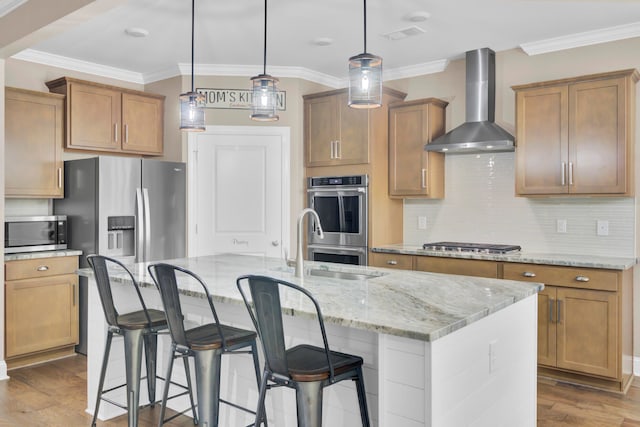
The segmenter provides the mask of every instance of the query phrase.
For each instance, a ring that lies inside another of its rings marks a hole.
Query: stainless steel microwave
[[[67,215],[53,215],[51,216],[27,216],[5,217],[5,254],[16,253],[67,249]]]

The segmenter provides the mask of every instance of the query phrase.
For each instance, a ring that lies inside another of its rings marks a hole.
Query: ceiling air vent
[[[403,29],[393,31],[388,33],[382,34],[382,36],[388,39],[393,41],[407,38],[408,37],[419,35],[425,33],[425,30],[417,26],[414,25]]]

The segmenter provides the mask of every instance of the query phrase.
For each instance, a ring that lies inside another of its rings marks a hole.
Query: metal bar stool
[[[322,401],[324,388],[342,380],[355,380],[358,397],[362,424],[366,427],[370,426],[362,371],[363,359],[357,356],[329,350],[322,314],[318,303],[309,291],[294,284],[263,276],[248,275],[237,278],[237,285],[253,321],[261,341],[266,359],[257,411],[255,426],[259,426],[262,419],[266,419],[262,412],[267,389],[275,387],[285,386],[296,390],[296,397],[298,426],[307,427],[320,427],[322,423]],[[324,346],[320,347],[305,344],[286,349],[280,297],[281,286],[300,292],[310,299],[315,307]],[[247,281],[251,296],[250,302],[242,286],[243,281]]]
[[[198,275],[180,267],[164,263],[149,264],[148,269],[159,290],[167,318],[170,333],[172,337],[171,356],[178,354],[185,357],[193,356],[195,361],[198,416],[198,424],[209,427],[218,426],[219,414],[219,403],[222,402],[252,414],[256,412],[220,398],[221,357],[224,354],[252,354],[257,384],[260,389],[261,379],[255,332],[221,324],[205,283]],[[178,277],[186,283],[195,281],[205,291],[214,322],[186,330],[178,288]],[[168,385],[167,381],[164,390],[161,411],[161,421],[164,415]],[[168,367],[166,377],[170,379],[172,372],[172,362]]]
[[[149,399],[149,405],[155,405],[156,378],[161,378],[156,376],[157,335],[159,331],[167,328],[165,313],[161,311],[147,308],[142,297],[138,284],[129,270],[119,260],[99,255],[88,255],[87,260],[94,273],[100,298],[108,328],[93,418],[91,426],[95,426],[101,399],[128,411],[128,426],[133,427],[138,426],[139,394],[141,371],[142,347],[144,342],[145,353],[147,388]],[[132,283],[139,301],[140,310],[123,314],[119,314],[114,303],[109,274],[109,264],[112,269],[124,274]],[[104,390],[104,383],[112,341],[114,334],[124,337],[126,378],[126,384]],[[120,388],[126,385],[128,405],[124,406],[104,396],[105,394]],[[191,398],[193,412],[196,416],[189,382],[187,387],[178,384],[174,384],[188,391],[171,397],[177,397],[188,392]],[[184,363],[187,370],[189,365]]]

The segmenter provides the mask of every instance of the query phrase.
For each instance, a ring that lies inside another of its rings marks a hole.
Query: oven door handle
[[[309,193],[316,193],[314,192],[323,193],[354,193],[352,194],[366,193],[368,187],[339,187],[337,188],[308,188],[307,191]]]
[[[350,247],[340,246],[318,245],[312,244],[308,245],[308,249],[314,249],[322,251],[330,251],[341,254],[355,253],[362,254],[367,254],[367,247]]]

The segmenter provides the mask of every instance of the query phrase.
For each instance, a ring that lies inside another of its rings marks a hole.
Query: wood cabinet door
[[[72,82],[70,86],[67,102],[67,148],[73,148],[108,151],[119,151],[121,146],[121,92],[104,87],[88,85]]]
[[[347,94],[336,95],[337,105],[339,113],[339,125],[337,151],[335,154],[336,164],[365,164],[369,163],[369,119],[370,117],[368,109],[358,109],[349,107]]]
[[[465,259],[440,257],[416,256],[415,263],[415,270],[420,271],[425,271],[439,273],[494,278],[498,278],[498,263],[494,261]]]
[[[163,154],[163,120],[164,102],[162,99],[127,93],[122,93],[122,151],[146,154]]]
[[[398,254],[382,253],[373,252],[369,254],[369,265],[376,267],[391,268],[395,269],[408,270],[413,270],[413,256],[409,255]]]
[[[5,314],[6,322],[6,358],[78,343],[78,277],[74,274],[69,274],[44,278],[18,280],[5,282],[6,292]]]
[[[427,154],[424,150],[425,136],[428,131],[428,109],[421,105],[411,105],[413,106],[391,107],[389,111],[389,195],[397,196],[426,195],[428,186],[426,169],[427,161]]]
[[[617,378],[619,369],[618,350],[618,300],[617,293],[613,292],[563,288],[557,288],[557,367],[612,378]]]
[[[573,84],[569,88],[569,132],[570,192],[578,194],[595,194],[602,193],[611,194],[627,192],[627,125],[626,98],[627,91],[625,78],[617,78]]]
[[[317,166],[330,165],[335,163],[336,142],[338,138],[338,114],[336,96],[325,96],[305,100],[304,118],[305,146],[305,162],[306,166]]]
[[[6,88],[5,93],[5,197],[16,197],[60,198],[64,196],[62,152],[63,154],[64,116],[64,96]]]
[[[567,176],[568,164],[568,87],[564,85],[519,91],[516,95],[516,129],[517,146],[516,151],[516,194],[521,195],[552,194],[568,193],[568,180]]]
[[[556,367],[556,288],[552,286],[546,286],[538,295],[538,364],[552,367]]]

